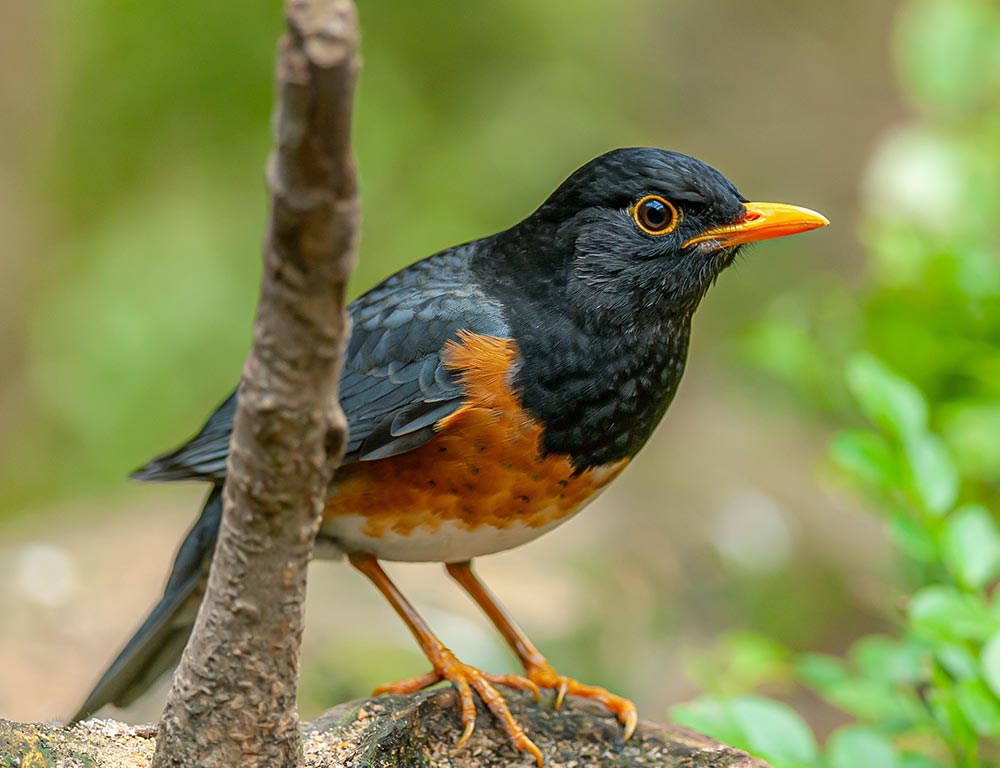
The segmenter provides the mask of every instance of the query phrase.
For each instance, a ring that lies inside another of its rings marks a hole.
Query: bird
[[[317,556],[343,557],[378,589],[406,624],[431,665],[428,673],[378,687],[376,693],[407,694],[446,680],[457,689],[464,745],[476,727],[476,695],[499,721],[515,746],[543,764],[542,754],[512,713],[498,686],[532,692],[554,691],[556,708],[570,695],[599,702],[618,718],[628,739],[638,724],[637,708],[629,699],[558,673],[473,570],[473,559],[523,545],[567,521],[589,503],[636,457],[670,406],[685,370],[693,314],[708,289],[747,244],[824,227],[830,222],[814,210],[792,205],[748,201],[722,173],[689,155],[657,148],[635,147],[608,151],[574,171],[533,213],[504,231],[438,252],[391,275],[349,305],[352,328],[343,359],[338,395],[350,429],[345,456],[329,487],[316,546]],[[203,481],[211,485],[202,512],[179,548],[163,596],[96,685],[72,721],[83,719],[109,703],[125,707],[179,660],[202,598],[222,513],[222,491],[237,399],[235,391],[213,412],[197,435],[178,448],[151,460],[131,476],[145,482]],[[385,572],[379,561],[441,562],[452,579],[476,602],[522,663],[523,675],[488,673],[461,661],[446,647]]]

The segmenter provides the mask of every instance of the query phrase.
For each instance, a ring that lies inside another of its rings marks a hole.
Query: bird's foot
[[[636,707],[632,701],[616,695],[602,688],[581,683],[565,676],[559,675],[549,663],[545,662],[531,665],[526,668],[526,677],[539,687],[557,691],[554,708],[559,708],[567,695],[593,700],[600,703],[617,716],[624,728],[624,739],[628,740],[633,734],[638,724],[638,716]]]
[[[443,680],[451,681],[458,694],[464,731],[456,746],[462,746],[473,734],[476,723],[476,708],[473,696],[474,690],[494,716],[500,721],[512,742],[520,750],[529,752],[535,759],[540,768],[544,765],[544,760],[538,747],[526,735],[523,729],[513,716],[504,698],[494,686],[500,685],[532,692],[537,702],[540,698],[539,686],[521,675],[486,673],[457,659],[449,649],[443,648],[428,655],[434,667],[432,671],[419,676],[379,686],[373,695],[413,693]]]

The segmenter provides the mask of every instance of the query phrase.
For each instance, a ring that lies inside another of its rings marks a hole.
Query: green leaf
[[[909,557],[919,562],[929,563],[938,560],[938,547],[932,532],[921,522],[914,520],[910,512],[906,510],[898,510],[891,515],[888,526],[888,532],[893,542]]]
[[[898,486],[900,475],[899,462],[891,447],[882,437],[867,430],[852,430],[839,433],[834,438],[830,447],[831,459],[836,466],[848,475],[864,484],[879,488]]]
[[[915,628],[938,637],[955,640],[985,640],[1000,629],[1000,619],[992,615],[984,604],[973,596],[964,594],[953,588],[941,585],[932,585],[921,590],[913,596],[908,607],[908,617]]]
[[[879,721],[905,719],[911,715],[911,709],[906,698],[892,687],[884,683],[860,677],[856,677],[830,691],[825,696],[833,705],[861,720]]]
[[[930,686],[925,693],[925,700],[935,721],[946,736],[948,743],[954,745],[964,745],[975,739],[975,732],[956,701],[956,692],[954,687]]]
[[[934,649],[934,653],[939,662],[952,678],[959,680],[976,679],[979,675],[979,665],[974,655],[967,649],[966,644],[954,643],[937,643]]]
[[[921,753],[913,752],[907,752],[900,754],[898,759],[900,768],[948,768],[945,764],[928,756]]]
[[[850,650],[850,656],[858,668],[861,674],[870,679],[884,682],[893,685],[914,685],[925,679],[928,673],[929,655],[926,649],[915,644],[899,641],[885,636],[871,635],[858,640]]]
[[[962,473],[982,480],[993,481],[1000,479],[1000,400],[981,402],[969,401],[956,404],[945,409],[942,427],[943,435]]]
[[[943,558],[948,569],[957,581],[967,587],[980,588],[1000,573],[1000,531],[989,512],[981,506],[971,505],[957,510],[947,518],[942,535]]]
[[[797,670],[800,678],[805,685],[813,689],[835,706],[858,718],[871,720],[902,719],[908,717],[908,701],[894,688],[898,683],[896,677],[910,673],[902,671],[914,662],[889,661],[886,654],[879,654],[887,668],[880,671],[880,675],[868,675],[866,666],[875,660],[875,655],[862,647],[860,653],[852,649],[852,655],[856,661],[865,656],[865,667],[860,664],[862,675],[852,675],[844,663],[835,657],[817,653],[805,654],[799,659]],[[916,651],[902,651],[897,649],[892,654],[901,658]],[[923,660],[918,660],[921,670],[917,673],[922,680]],[[878,640],[890,641],[884,638],[872,638]],[[875,642],[870,647],[874,650]]]
[[[987,687],[981,680],[963,680],[956,687],[956,701],[960,709],[968,721],[980,736],[991,737],[1000,736],[1000,703]]]
[[[957,497],[959,482],[958,474],[952,461],[943,444],[938,437],[930,433],[913,434],[904,441],[904,449],[910,469],[911,481],[913,488],[925,509],[930,513],[940,516],[949,511]]]
[[[713,697],[703,696],[693,701],[677,705],[671,708],[671,718],[677,723],[709,735],[723,742],[742,748],[749,748],[745,734],[732,715],[728,701]]]
[[[800,678],[808,685],[824,695],[828,695],[850,680],[850,674],[844,662],[835,657],[818,653],[807,653],[800,657],[797,664],[797,671]]]
[[[816,742],[808,726],[789,707],[779,702],[752,696],[748,696],[732,701],[728,709],[746,737],[747,750],[779,766],[804,766],[815,762],[817,754]]]
[[[989,639],[982,650],[980,659],[982,675],[987,684],[996,696],[1000,697],[1000,631]]]
[[[828,768],[897,768],[899,761],[892,740],[872,729],[859,726],[849,726],[837,730],[830,738],[827,748]]]
[[[902,439],[907,439],[925,432],[927,424],[927,407],[922,395],[914,385],[893,372],[882,362],[869,354],[859,354],[848,363],[847,374],[848,386],[868,418],[884,430]]]

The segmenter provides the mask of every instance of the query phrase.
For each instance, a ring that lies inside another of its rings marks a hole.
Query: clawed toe
[[[498,674],[479,672],[486,681],[495,686],[500,685],[511,688],[524,691],[529,691],[534,697],[537,704],[541,699],[541,691],[538,685],[524,676],[513,674]]]
[[[527,674],[529,679],[540,687],[556,691],[555,708],[561,707],[567,695],[593,700],[603,705],[617,717],[624,729],[623,737],[626,741],[633,735],[638,724],[638,715],[636,707],[632,701],[611,693],[604,688],[584,684],[570,678],[557,674],[550,665],[529,669]]]
[[[377,687],[373,693],[374,696],[386,695],[404,695],[416,692],[432,685],[442,680],[441,675],[433,670],[425,674],[402,680],[384,684]]]
[[[502,724],[512,743],[520,750],[532,754],[540,768],[544,765],[544,759],[539,749],[527,735],[512,714],[503,696],[494,686],[500,685],[532,692],[537,702],[540,698],[540,687],[531,680],[521,675],[484,673],[477,668],[459,661],[449,652],[441,653],[441,658],[435,662],[437,669],[419,676],[379,686],[374,695],[413,693],[445,679],[454,685],[458,696],[463,726],[463,732],[455,746],[463,746],[474,733],[477,713],[473,693],[477,694],[491,712]]]

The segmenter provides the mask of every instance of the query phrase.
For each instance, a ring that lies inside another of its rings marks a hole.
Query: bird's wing
[[[461,406],[462,392],[454,372],[446,367],[441,355],[446,344],[464,330],[486,335],[507,336],[509,332],[498,305],[484,295],[469,277],[461,249],[440,254],[400,271],[351,304],[352,333],[345,354],[340,384],[340,401],[348,422],[350,435],[344,463],[382,458],[405,452],[427,442],[435,433],[435,424]],[[155,458],[132,475],[135,479],[155,481],[200,480],[223,481],[237,399],[235,391],[212,413],[199,434],[178,449]]]

